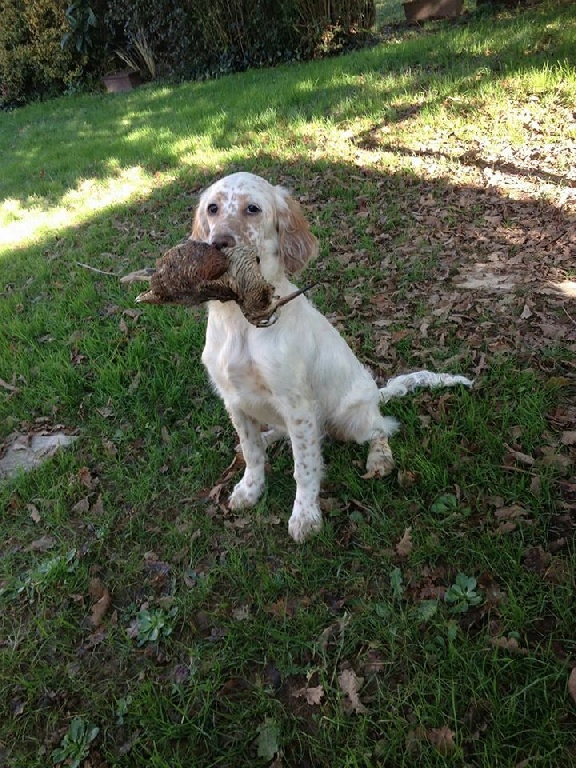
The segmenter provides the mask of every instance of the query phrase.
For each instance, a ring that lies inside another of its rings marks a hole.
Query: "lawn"
[[[64,433],[77,439],[29,473],[0,480],[0,764],[14,768],[141,766],[172,768],[251,765],[277,768],[438,767],[512,768],[576,766],[576,613],[575,609],[576,451],[576,13],[571,3],[551,3],[516,12],[469,12],[456,23],[413,29],[386,25],[382,43],[341,57],[247,72],[208,82],[148,85],[127,94],[80,94],[0,114],[0,460],[12,440]],[[399,471],[385,480],[363,479],[364,448],[327,441],[322,501],[326,525],[316,538],[297,546],[286,533],[294,490],[289,446],[278,444],[270,451],[267,491],[256,509],[233,515],[225,501],[238,474],[234,459],[235,435],[200,363],[205,320],[202,311],[135,305],[136,286],[121,285],[118,276],[147,265],[187,234],[199,191],[220,175],[243,169],[292,189],[321,243],[321,257],[302,275],[301,283],[318,282],[310,295],[379,380],[420,367],[474,377],[474,388],[417,393],[384,406],[403,423],[392,443]]]

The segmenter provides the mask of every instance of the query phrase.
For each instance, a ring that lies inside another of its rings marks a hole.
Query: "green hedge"
[[[335,52],[363,40],[362,33],[374,25],[375,17],[374,0],[228,0],[182,0],[178,3],[174,0],[118,0],[110,3],[105,20],[110,38],[122,48],[122,41],[131,41],[138,30],[142,30],[160,72],[181,77],[207,77],[257,66],[267,66],[281,61],[312,57],[316,55]]]
[[[122,60],[134,62],[144,75],[182,78],[202,78],[285,61],[335,53],[362,42],[375,19],[374,0],[197,0],[36,0],[0,0],[0,104],[4,107],[54,95],[86,84],[107,71],[125,66]]]
[[[0,0],[0,106],[17,105],[33,100],[47,98],[81,86],[91,73],[98,73],[106,45],[104,29],[100,27],[94,30],[88,50],[79,50],[73,45],[64,48],[61,43],[63,38],[71,29],[65,15],[71,0]],[[92,5],[97,13],[104,13],[109,0],[93,0]]]
[[[66,29],[64,14],[66,3],[55,0],[29,0],[25,3],[20,0],[1,0],[0,11],[0,97],[3,103],[20,102],[43,95],[51,95],[62,91],[78,74],[78,63],[71,52],[62,50],[60,40]]]

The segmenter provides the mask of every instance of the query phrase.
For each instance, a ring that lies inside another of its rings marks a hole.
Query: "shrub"
[[[286,60],[306,58],[339,50],[357,41],[361,31],[371,27],[375,19],[375,6],[373,0],[286,0],[280,3],[276,0],[217,0],[207,3],[203,0],[155,0],[120,0],[110,3],[106,16],[109,37],[122,47],[122,40],[131,44],[138,30],[144,30],[158,66],[164,72],[183,77],[204,77],[254,67],[270,65]]]
[[[67,28],[64,15],[66,3],[62,0],[29,0],[25,4],[19,0],[0,0],[0,101],[3,105],[22,103],[29,100],[50,96],[63,91],[79,78],[83,69],[83,55],[62,49],[60,41]]]
[[[152,77],[157,73],[184,78],[202,78],[288,60],[308,58],[340,51],[362,40],[362,31],[373,26],[375,15],[374,0],[267,0],[171,0],[26,0],[0,0],[0,104],[5,106],[54,95],[111,68],[111,59],[116,51],[116,67],[124,60]]]

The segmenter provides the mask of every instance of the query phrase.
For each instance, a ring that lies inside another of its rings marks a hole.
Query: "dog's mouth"
[[[260,258],[253,246],[227,246],[225,242],[209,243],[187,239],[166,253],[158,260],[156,269],[147,268],[132,275],[136,278],[150,282],[150,290],[137,296],[137,303],[197,305],[209,301],[236,301],[247,321],[259,328],[268,328],[279,320],[279,309],[314,286],[310,285],[282,297],[276,296],[274,286],[263,277],[260,267]]]

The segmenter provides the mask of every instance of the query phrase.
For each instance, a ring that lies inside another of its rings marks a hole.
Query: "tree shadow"
[[[424,108],[433,108],[447,99],[463,93],[470,102],[480,97],[490,74],[529,72],[537,68],[550,68],[571,55],[568,43],[558,44],[548,29],[566,21],[569,11],[560,5],[554,11],[544,7],[531,10],[537,23],[523,24],[518,16],[506,14],[475,30],[475,46],[470,46],[465,25],[459,30],[422,32],[402,45],[382,44],[335,60],[286,65],[270,70],[254,70],[227,77],[226,103],[222,102],[221,80],[187,84],[177,87],[148,86],[128,94],[99,96],[107,106],[97,118],[89,107],[95,96],[56,99],[48,104],[30,106],[2,118],[20,125],[17,135],[6,134],[13,143],[0,184],[1,198],[18,202],[23,209],[42,201],[56,207],[87,179],[102,180],[120,178],[125,169],[144,165],[150,172],[179,168],[183,155],[191,156],[206,143],[217,150],[230,151],[258,133],[265,134],[286,120],[318,121],[333,118],[343,121],[357,117],[358,93],[366,104],[383,104],[388,120],[402,120]],[[58,115],[58,151],[46,156],[45,147],[55,139],[51,134],[51,116]],[[434,76],[434,93],[401,105],[406,93],[427,92],[431,72]],[[59,189],[50,182],[56,170],[63,181]],[[193,134],[186,134],[186,114],[194,128]],[[77,153],[78,141],[87,148],[82,154]],[[193,159],[189,161],[193,174],[196,167]],[[550,20],[546,26],[538,17]],[[10,173],[17,166],[19,174]]]
[[[576,179],[564,174],[553,173],[537,167],[524,167],[505,160],[489,160],[483,157],[479,151],[471,148],[461,153],[452,153],[431,149],[418,149],[410,147],[403,147],[396,143],[392,144],[382,141],[378,134],[381,126],[376,126],[359,135],[354,143],[361,148],[404,155],[408,157],[436,158],[457,161],[462,164],[482,169],[496,170],[504,174],[532,179],[536,178],[542,181],[565,187],[576,188]]]
[[[294,157],[289,168],[276,155],[263,152],[221,168],[218,176],[244,168],[295,190],[321,242],[321,258],[307,270],[320,283],[312,295],[382,379],[416,364],[433,368],[458,358],[480,373],[490,355],[505,353],[535,360],[537,367],[571,370],[570,356],[576,351],[576,330],[570,305],[576,254],[575,214],[543,200],[517,199],[493,186],[453,183],[447,178],[419,178],[416,171],[385,173],[373,167],[344,162],[312,161],[305,156]],[[0,378],[17,383],[20,376],[28,382],[20,397],[3,403],[5,419],[17,403],[15,412],[46,414],[54,404],[53,396],[40,377],[29,383],[30,371],[19,366],[31,344],[36,347],[38,367],[63,365],[70,376],[68,416],[81,410],[87,387],[96,393],[102,380],[98,361],[106,352],[105,326],[123,347],[128,340],[118,325],[118,314],[131,309],[137,287],[127,290],[113,277],[94,274],[78,266],[79,261],[118,275],[150,264],[189,231],[195,196],[193,192],[212,180],[205,172],[188,170],[186,176],[136,202],[96,213],[90,221],[48,237],[0,261],[0,290],[9,318],[0,331],[1,344],[12,353],[0,364]],[[155,339],[171,321],[169,313],[148,314]],[[192,354],[198,359],[203,336],[195,315]],[[146,353],[141,335],[137,337],[138,356]],[[55,327],[53,316],[66,317],[66,322]],[[185,315],[177,314],[178,323],[186,323]],[[119,376],[125,359],[118,357]],[[405,148],[385,148],[403,154]],[[310,280],[305,272],[299,282]],[[98,353],[85,354],[92,346]],[[554,354],[562,346],[565,355]]]

